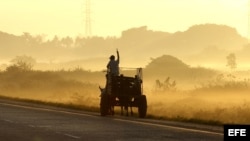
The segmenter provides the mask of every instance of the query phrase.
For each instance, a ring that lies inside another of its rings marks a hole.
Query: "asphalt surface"
[[[85,112],[47,106],[41,106],[18,103],[8,102],[0,100],[0,140],[7,141],[223,141],[223,128],[218,126],[213,126],[176,122],[155,120],[149,119],[142,119],[135,117],[109,116],[103,117],[97,113]]]

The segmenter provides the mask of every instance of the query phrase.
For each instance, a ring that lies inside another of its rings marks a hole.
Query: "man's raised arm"
[[[116,50],[117,54],[117,60],[119,63],[120,59],[119,52],[117,48],[117,52]]]

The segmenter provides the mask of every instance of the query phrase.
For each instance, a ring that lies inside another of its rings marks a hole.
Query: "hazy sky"
[[[105,36],[120,36],[122,31],[133,27],[137,27],[147,25],[148,29],[169,32],[183,31],[195,24],[201,24],[208,23],[223,24],[235,27],[240,34],[246,37],[248,36],[248,0],[91,0],[91,17],[92,35]],[[70,36],[85,35],[85,0],[0,0],[0,30],[11,34],[20,35],[24,32],[28,32],[34,35],[43,34],[51,37],[58,34],[61,37],[69,35]]]

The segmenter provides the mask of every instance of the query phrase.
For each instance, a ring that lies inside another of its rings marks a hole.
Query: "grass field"
[[[221,80],[211,81],[206,84],[203,84],[191,90],[179,90],[178,87],[174,89],[158,90],[154,89],[153,87],[145,86],[144,91],[147,97],[148,107],[148,117],[153,118],[174,120],[205,123],[210,124],[239,123],[248,124],[250,123],[250,93],[249,80],[243,80],[239,81],[233,80]],[[45,102],[46,103],[56,103],[65,105],[76,108],[84,108],[88,110],[97,111],[99,110],[100,92],[98,86],[105,84],[105,79],[103,73],[99,72],[90,72],[82,70],[74,71],[34,71],[12,72],[6,71],[0,72],[0,95],[8,97]]]

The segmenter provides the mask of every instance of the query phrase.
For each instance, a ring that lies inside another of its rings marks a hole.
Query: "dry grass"
[[[204,84],[199,87],[192,90],[186,91],[172,91],[168,90],[164,91],[149,91],[147,96],[148,100],[148,114],[156,116],[162,118],[178,120],[197,121],[201,121],[211,123],[219,123],[223,124],[225,123],[229,123],[250,124],[250,113],[248,112],[250,109],[250,81],[245,79],[241,80],[234,78],[236,79],[229,79],[217,80],[211,81],[206,84]]]
[[[72,103],[80,105],[90,105],[88,106],[98,105],[99,101],[99,92],[97,84],[88,82],[88,80],[84,80],[80,81],[70,77],[70,75],[65,75],[65,72],[53,72],[45,71],[47,72],[35,71],[30,71],[28,72],[2,72],[0,75],[0,79],[3,83],[0,84],[1,95],[11,97],[39,100],[48,102],[65,103]],[[72,72],[72,75],[74,76],[74,72]],[[78,77],[84,77],[83,75]]]
[[[148,103],[148,117],[195,122],[199,122],[211,124],[236,123],[250,124],[250,93],[249,81],[223,80],[215,80],[202,85],[192,90],[186,91],[176,89],[164,90],[156,90],[151,87],[146,86],[144,89],[144,93],[146,94]],[[0,72],[0,95],[9,97],[26,99],[51,103],[56,103],[65,105],[76,108],[79,107],[84,107],[88,110],[95,110],[99,108],[100,93],[98,87],[98,85],[104,86],[104,77],[98,79],[99,76],[104,75],[101,73],[81,71],[54,71],[56,72],[48,71],[29,71],[25,72]]]

